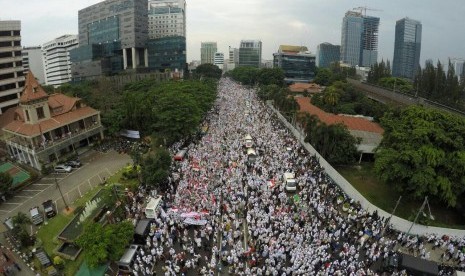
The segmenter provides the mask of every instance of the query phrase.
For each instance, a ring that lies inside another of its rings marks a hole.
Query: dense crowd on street
[[[219,84],[217,101],[203,123],[209,127],[205,135],[187,146],[188,154],[185,160],[174,162],[166,190],[147,190],[141,185],[139,192],[132,195],[130,202],[126,207],[127,215],[136,221],[143,216],[143,205],[148,196],[163,195],[163,205],[152,223],[150,232],[138,253],[133,268],[135,275],[150,275],[159,268],[166,275],[283,275],[375,275],[382,260],[394,256],[399,248],[424,259],[430,259],[433,250],[442,252],[441,261],[453,266],[465,268],[465,237],[409,236],[391,229],[384,219],[376,213],[370,213],[345,195],[341,189],[328,177],[315,156],[309,154],[263,102],[258,99],[253,89],[246,88],[224,77]],[[295,174],[298,187],[296,192],[287,192],[283,183],[284,172],[291,172]],[[251,135],[256,157],[252,163],[243,144],[245,135]],[[173,155],[182,147],[182,140],[170,148]],[[391,275],[403,275],[401,271],[392,271]],[[342,208],[345,202],[350,203],[347,211]],[[444,266],[442,273],[447,274],[450,270]]]

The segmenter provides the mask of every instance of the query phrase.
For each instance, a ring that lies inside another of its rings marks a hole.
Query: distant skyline
[[[226,54],[229,46],[238,48],[241,39],[260,39],[263,44],[263,59],[272,59],[272,55],[281,44],[304,45],[315,54],[317,45],[324,42],[340,45],[341,39],[341,23],[346,11],[356,7],[367,5],[371,8],[382,11],[367,11],[367,15],[380,17],[378,60],[393,60],[395,29],[396,21],[405,17],[418,20],[423,24],[422,45],[420,62],[423,67],[426,59],[432,59],[435,64],[438,59],[442,62],[447,62],[448,57],[465,58],[465,37],[462,30],[465,6],[461,0],[449,0],[437,1],[433,0],[415,1],[391,0],[372,0],[368,3],[359,1],[329,0],[295,0],[289,1],[267,0],[238,0],[234,1],[218,0],[187,0],[186,16],[187,20],[187,61],[200,60],[200,46],[202,41],[217,41],[218,51]],[[21,20],[23,46],[33,46],[40,45],[61,35],[78,33],[78,10],[103,1],[101,0],[46,0],[42,1],[26,0],[0,0],[0,20]]]

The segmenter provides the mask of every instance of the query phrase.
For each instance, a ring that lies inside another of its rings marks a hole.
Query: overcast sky
[[[241,39],[260,39],[263,43],[263,59],[272,59],[272,53],[276,51],[280,44],[304,45],[314,53],[318,44],[324,42],[340,44],[342,19],[346,11],[356,7],[368,5],[380,11],[367,11],[367,15],[380,17],[379,44],[379,61],[382,58],[392,60],[396,20],[407,16],[413,19],[420,20],[423,26],[421,58],[422,66],[427,59],[447,61],[448,57],[465,57],[465,34],[463,30],[465,10],[465,2],[461,0],[380,0],[361,1],[343,0],[228,0],[187,0],[187,60],[200,59],[200,41],[217,41],[218,51],[227,53],[229,46],[238,47]],[[40,45],[63,34],[78,34],[78,10],[103,0],[0,0],[0,20],[22,20],[22,46]]]

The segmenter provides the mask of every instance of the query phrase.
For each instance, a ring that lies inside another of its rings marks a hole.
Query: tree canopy
[[[144,158],[142,166],[142,171],[141,171],[143,182],[149,185],[156,186],[163,184],[167,178],[169,174],[169,170],[171,165],[171,156],[169,152],[164,148],[156,148],[154,152],[149,154]]]
[[[85,259],[87,263],[90,267],[95,267],[109,260],[116,261],[124,254],[125,250],[133,238],[134,226],[128,221],[124,221],[116,224],[108,224],[105,226],[99,223],[90,222],[84,226],[83,232],[76,241],[77,244],[84,249]]]
[[[6,172],[0,172],[0,195],[3,194],[5,194],[9,192],[11,188],[13,183],[13,179],[11,175]]]
[[[306,114],[302,119],[305,129],[306,137],[305,141],[310,143],[329,163],[336,164],[349,164],[355,161],[358,153],[357,150],[357,145],[360,141],[351,135],[346,126],[342,124],[338,124],[328,125],[320,121],[316,115],[310,115]]]
[[[248,66],[240,66],[242,67],[237,67],[232,70],[228,72],[228,75],[232,77],[235,80],[245,85],[255,85],[257,81],[257,79],[260,69],[254,67]]]
[[[194,75],[195,78],[199,78],[203,77],[216,79],[220,79],[222,75],[222,70],[216,65],[211,64],[209,63],[205,63],[207,64],[202,64],[198,66],[195,70]]]
[[[385,130],[382,142],[375,155],[375,169],[382,179],[400,191],[419,199],[425,196],[441,201],[451,206],[455,206],[458,199],[463,197],[465,189],[465,178],[464,174],[465,168],[465,118],[431,109],[416,106],[412,106],[398,113],[389,112],[380,120]]]

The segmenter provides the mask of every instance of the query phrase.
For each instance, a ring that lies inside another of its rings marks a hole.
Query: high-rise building
[[[419,62],[420,60],[421,44],[422,26],[420,22],[407,17],[396,21],[395,41],[394,50],[393,66],[392,70],[393,76],[407,78],[413,80],[420,66]]]
[[[185,16],[186,2],[185,0],[149,0],[148,5],[149,5],[148,14],[148,30],[150,39],[155,39],[170,36],[179,36],[186,37],[186,20]]]
[[[70,51],[78,46],[78,39],[77,35],[64,35],[59,37],[45,43],[42,46],[45,74],[45,83],[48,85],[58,86],[71,80],[71,70]]]
[[[213,64],[214,62],[214,55],[217,51],[217,43],[215,42],[201,42],[201,64],[207,64],[205,63]]]
[[[340,60],[340,49],[341,49],[340,45],[334,45],[330,43],[325,42],[318,45],[317,48],[316,63],[319,68],[329,68],[331,64],[332,63],[341,61]]]
[[[186,38],[182,36],[172,36],[168,37],[164,37],[155,39],[149,39],[147,43],[148,55],[148,65],[151,70],[155,70],[161,72],[165,72],[169,71],[174,72],[180,72],[182,75],[186,67]]]
[[[222,70],[225,68],[223,68],[224,64],[224,53],[218,52],[217,51],[214,55],[214,62],[213,64],[217,66]]]
[[[91,78],[103,75],[110,75],[118,73],[124,70],[129,70],[133,71],[143,70],[148,67],[148,57],[146,45],[148,38],[148,0],[106,0],[82,9],[78,13],[79,47],[71,52],[73,79],[80,79]]]
[[[351,66],[361,66],[368,67],[377,62],[378,36],[379,23],[380,19],[378,17],[366,16],[359,12],[347,11],[342,23],[341,44],[341,60],[342,62]]]
[[[452,61],[454,68],[455,74],[458,78],[460,80],[464,77],[465,73],[465,59],[453,58]]]
[[[309,52],[307,47],[303,46],[280,45],[278,52],[273,54],[273,68],[280,68],[284,71],[285,79],[286,83],[307,82],[311,82],[315,76],[315,56]]]
[[[28,71],[32,71],[34,75],[40,84],[45,84],[45,76],[43,56],[42,50],[40,46],[34,47],[24,47],[22,50],[22,62],[25,75],[26,75]]]
[[[262,59],[262,42],[259,40],[241,40],[239,50],[239,66],[250,66],[258,68],[260,68]]]
[[[18,20],[10,20],[8,21],[0,21],[0,114],[4,113],[9,108],[18,104],[21,92],[25,82],[25,78],[23,72],[21,50],[21,22]]]

